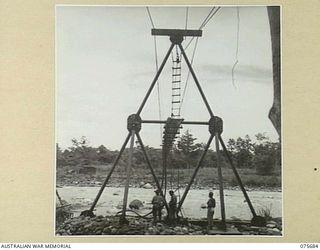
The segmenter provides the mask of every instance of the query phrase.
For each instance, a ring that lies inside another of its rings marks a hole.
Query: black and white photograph
[[[55,125],[55,210],[53,215],[55,222],[55,236],[61,237],[82,236],[94,236],[105,237],[119,235],[193,237],[197,236],[280,237],[284,235],[285,223],[283,212],[283,189],[281,89],[281,6],[186,6],[142,6],[72,5],[55,5],[56,120]]]

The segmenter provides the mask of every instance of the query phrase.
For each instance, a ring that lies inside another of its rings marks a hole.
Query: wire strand
[[[158,79],[157,81],[157,90],[158,106],[158,110],[159,120],[161,120],[162,116],[161,108],[161,104],[160,89],[160,84]],[[157,73],[159,68],[158,63],[158,58],[157,47],[157,43],[156,36],[154,36],[154,45],[155,57],[156,71]],[[162,124],[160,124],[159,127],[160,137],[160,141],[162,138]]]
[[[201,30],[204,24],[212,13],[214,11],[215,7],[213,7],[210,11],[209,13],[203,21],[199,28],[199,30]]]
[[[185,25],[185,29],[187,29],[188,25],[188,17],[189,13],[187,12],[189,12],[189,8],[187,6],[186,8],[186,14]]]
[[[202,23],[199,28],[199,30],[202,30],[208,23],[212,18],[221,8],[222,7],[217,7],[217,9],[215,10],[216,7],[213,7],[210,11],[209,13]],[[187,45],[185,46],[184,50],[187,50],[190,45],[194,39],[194,37],[192,37],[189,41]]]
[[[154,29],[155,27],[155,26],[150,12],[149,7],[146,7],[147,11],[151,24]]]
[[[180,106],[180,110],[182,107],[182,105],[185,97],[186,91],[188,85],[188,81],[190,77],[190,70],[189,68],[188,72],[185,85],[183,92],[181,101]],[[190,63],[192,67],[193,63],[195,55],[196,50],[198,43],[199,36],[198,38],[197,36],[194,48],[192,55],[191,61]]]
[[[157,81],[157,89],[158,107],[158,111],[159,119],[160,121],[162,116],[161,113],[161,106],[160,89],[160,84],[158,79]],[[156,36],[154,36],[154,47],[155,59],[156,71],[157,73],[159,69],[158,62],[157,44]],[[151,13],[148,7],[146,7],[147,12],[151,23],[152,27],[155,28],[154,23],[152,18]],[[160,141],[162,138],[162,124],[159,124]]]
[[[201,29],[203,29],[209,22],[212,18],[221,8],[222,7],[218,7],[207,20],[204,24],[203,24]]]
[[[237,65],[239,61],[238,59],[239,45],[239,36],[240,26],[240,22],[239,7],[237,7],[237,34],[236,47],[235,60],[234,64],[232,68],[232,83],[234,87],[236,87],[235,85],[235,81],[234,72]]]

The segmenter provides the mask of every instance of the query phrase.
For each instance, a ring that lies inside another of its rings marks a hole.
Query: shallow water
[[[99,191],[99,187],[63,187],[58,189],[59,193],[62,199],[73,205],[73,211],[75,216],[79,215],[81,211],[88,209]],[[250,191],[248,194],[256,212],[261,208],[271,208],[271,217],[282,217],[282,192]],[[251,219],[252,215],[243,195],[242,191],[236,190],[224,190],[225,198],[226,218],[229,219],[233,217],[236,217],[240,219]],[[124,188],[110,187],[106,187],[96,207],[95,214],[98,215],[112,215],[121,210],[121,206],[123,199]],[[208,197],[208,190],[190,190],[184,203],[182,211],[185,217],[194,218],[206,218],[206,209],[201,209],[201,204],[206,204]],[[135,199],[141,200],[144,204],[144,208],[139,210],[140,215],[146,214],[151,211],[152,206],[150,203],[154,194],[154,189],[130,188],[129,191],[128,203]],[[220,204],[219,191],[217,190],[213,193],[217,203],[214,218],[220,218]],[[181,197],[183,193],[182,188],[180,191]],[[179,198],[179,194],[177,191],[176,193]]]

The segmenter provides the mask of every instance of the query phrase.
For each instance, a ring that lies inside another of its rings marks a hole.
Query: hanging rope
[[[239,32],[240,22],[239,7],[237,7],[237,34],[236,51],[235,62],[232,68],[232,83],[235,88],[235,86],[234,79],[235,81],[234,74],[235,68],[238,63],[238,59],[239,43]]]
[[[160,84],[158,79],[157,81],[157,90],[158,108],[158,113],[159,119],[160,121],[162,117],[161,112],[161,106],[160,89]],[[158,72],[159,66],[158,61],[157,44],[156,36],[154,36],[154,48],[155,58],[156,72]],[[146,7],[147,12],[152,26],[152,28],[156,28],[155,27],[149,7]],[[161,124],[159,124],[160,141],[162,138],[162,132],[163,128]]]

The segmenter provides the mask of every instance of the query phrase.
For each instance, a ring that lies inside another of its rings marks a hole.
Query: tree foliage
[[[279,142],[271,142],[265,134],[259,133],[255,135],[256,139],[254,143],[248,135],[243,138],[240,137],[236,139],[238,140],[230,139],[227,146],[228,150],[231,154],[236,164],[239,168],[255,168],[257,173],[263,175],[268,175],[276,171],[281,171],[281,146]]]
[[[281,172],[281,146],[279,142],[271,142],[265,134],[258,133],[255,137],[255,142],[247,135],[243,138],[239,137],[236,139],[230,139],[227,144],[227,148],[238,168],[250,168],[255,169],[257,174],[268,175]],[[56,148],[57,167],[70,166],[99,165],[105,165],[112,164],[119,152],[110,150],[103,145],[101,145],[97,148],[90,146],[89,140],[84,136],[79,139],[72,139],[70,147],[64,150],[61,149],[57,143]],[[195,167],[205,148],[205,144],[196,142],[197,139],[187,130],[178,140],[172,151],[170,158],[170,167],[174,169],[190,169]],[[160,170],[162,169],[162,152],[161,148],[156,148],[145,146],[145,148],[151,163],[154,168]],[[142,168],[147,167],[144,155],[139,145],[135,145],[133,155],[133,167]],[[209,148],[203,162],[203,166],[208,167],[217,167],[217,153]],[[128,160],[129,150],[127,147],[124,151],[119,163],[120,166],[124,166]],[[221,167],[230,167],[223,151],[221,151]]]

